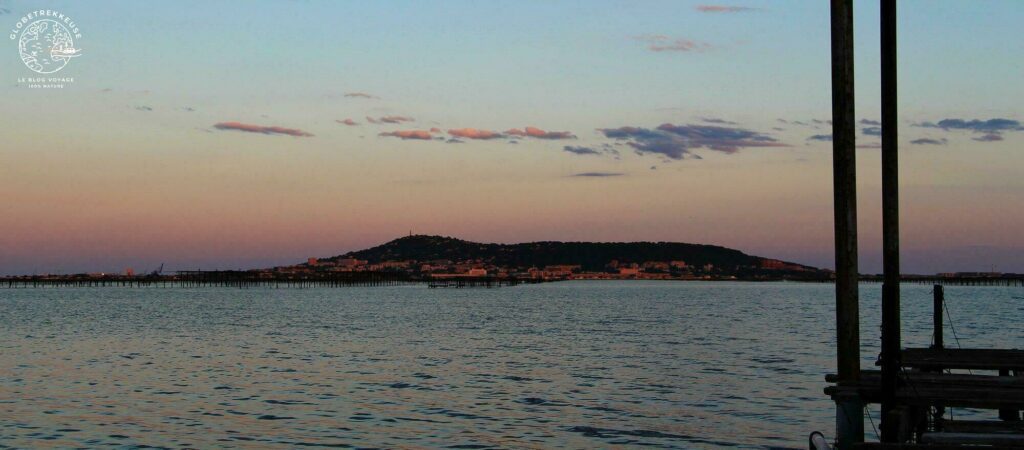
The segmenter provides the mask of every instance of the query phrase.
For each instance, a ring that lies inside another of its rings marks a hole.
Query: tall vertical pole
[[[933,286],[933,340],[932,349],[940,349],[944,348],[943,310],[944,306],[944,289],[942,285],[937,284]],[[933,422],[937,431],[942,431],[942,422],[940,419],[944,416],[945,408],[941,403],[934,404],[933,417]],[[940,367],[937,372],[942,371]]]
[[[833,121],[833,170],[836,279],[837,359],[839,383],[853,383],[860,379],[860,349],[856,194],[856,176],[854,88],[853,0],[831,0],[832,111]],[[837,438],[840,449],[849,449],[855,443],[863,441],[863,402],[857,398],[837,400]]]
[[[933,286],[933,341],[932,348],[940,349],[944,348],[944,330],[943,317],[944,289],[942,285],[937,284]]]
[[[896,0],[880,0],[881,110],[882,138],[882,182],[883,260],[884,280],[882,294],[881,360],[882,380],[882,393],[881,442],[896,442],[899,428],[899,416],[895,399],[901,361],[900,326],[899,198],[897,106],[897,21]]]

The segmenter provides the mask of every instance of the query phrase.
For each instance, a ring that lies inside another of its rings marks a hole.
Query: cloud
[[[996,133],[985,134],[978,137],[971,138],[974,140],[981,142],[992,142],[1001,141],[1005,139],[1001,135]]]
[[[148,106],[143,105],[141,106],[136,106],[135,109],[141,111],[147,111],[145,112],[153,111],[153,108]]]
[[[813,135],[807,138],[807,140],[827,142],[831,142],[833,140],[833,136],[830,134],[816,134],[818,135]]]
[[[483,130],[472,128],[464,128],[460,129],[449,129],[448,134],[455,137],[478,140],[486,140],[505,137],[502,133],[494,132],[496,131]]]
[[[787,145],[778,143],[776,139],[767,135],[757,132],[740,128],[715,126],[695,125],[674,125],[666,123],[659,126],[658,130],[674,134],[690,140],[694,147],[703,147],[728,153],[733,153],[744,147],[782,147]]]
[[[355,126],[360,125],[352,119],[351,118],[347,118],[343,120],[336,120],[337,123],[343,124],[349,126]]]
[[[434,138],[431,131],[425,130],[398,130],[400,131],[386,132],[379,133],[378,136],[387,137],[397,137],[403,140],[433,140]]]
[[[948,141],[944,138],[940,139],[926,138],[921,138],[910,141],[911,144],[920,145],[946,145]]]
[[[305,131],[277,126],[266,126],[238,123],[240,122],[222,122],[214,125],[214,128],[221,130],[233,130],[270,135],[279,134],[288,135],[298,137],[310,137],[314,135]]]
[[[737,123],[732,121],[724,120],[725,119],[715,118],[704,117],[700,119],[706,123],[720,124],[731,125],[737,125]]]
[[[751,11],[756,8],[734,6],[712,5],[698,5],[695,10],[705,13],[735,13],[740,12]]]
[[[876,120],[866,119],[862,119],[858,122],[863,125],[876,126],[881,126],[881,122]]]
[[[378,99],[380,98],[378,97],[367,93],[359,92],[350,92],[344,94],[344,97],[353,98]]]
[[[367,116],[366,119],[369,122],[375,124],[385,123],[386,124],[399,124],[405,122],[412,122],[416,120],[410,117],[404,116],[388,115],[390,116],[383,116],[377,119]]]
[[[592,148],[583,146],[564,146],[563,151],[579,155],[599,155],[602,153]]]
[[[817,129],[825,125],[832,125],[832,120],[815,119],[803,120],[788,120],[780,118],[776,119],[779,123],[809,127]]]
[[[529,126],[522,130],[518,129],[510,129],[505,132],[507,135],[525,137],[529,137],[541,139],[555,140],[566,139],[574,139],[577,137],[568,131],[545,131],[535,127]]]
[[[875,126],[871,126],[869,127],[865,127],[861,130],[863,134],[871,136],[881,136],[882,132],[881,127]]]
[[[618,160],[619,152],[609,144],[605,143],[599,147],[575,146],[564,146],[563,151],[577,155],[610,155],[615,156]]]
[[[934,128],[939,128],[945,130],[966,130],[975,132],[990,133],[997,133],[1005,131],[1020,131],[1024,130],[1020,122],[1015,120],[1002,118],[995,118],[986,120],[972,119],[943,119],[936,123],[930,122],[925,122],[914,125],[921,127]]]
[[[625,142],[640,154],[650,153],[659,154],[671,159],[682,159],[687,156],[697,157],[692,153],[692,149],[705,148],[729,154],[735,153],[742,148],[757,147],[789,147],[772,137],[758,132],[741,128],[704,125],[676,125],[665,123],[652,130],[644,128],[628,126],[610,129],[598,129],[607,137]]]
[[[576,177],[614,177],[626,175],[624,173],[612,172],[584,172],[582,173],[578,173],[571,176]]]
[[[679,38],[674,38],[664,35],[644,35],[633,38],[647,43],[647,48],[652,51],[657,52],[700,52],[712,49],[713,46],[705,42],[694,41],[689,39]]]

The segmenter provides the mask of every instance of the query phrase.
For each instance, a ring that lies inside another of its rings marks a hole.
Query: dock
[[[868,279],[882,282],[881,341],[876,370],[861,370],[859,290],[857,213],[856,124],[854,85],[854,49],[853,0],[831,0],[831,25],[834,222],[836,265],[836,373],[824,377],[830,385],[823,390],[836,404],[834,447],[840,450],[861,449],[1024,449],[1024,428],[1020,410],[1024,409],[1024,350],[989,348],[946,348],[943,335],[944,284],[990,285],[994,284],[1019,285],[1020,280],[985,277],[921,279],[917,282],[933,282],[933,344],[927,348],[903,348],[901,340],[901,283],[906,282],[900,271],[900,226],[897,88],[897,0],[880,0],[880,19],[882,230],[883,276]],[[865,442],[865,410],[879,404],[878,442]],[[955,420],[951,408],[969,408],[990,413],[983,420]],[[832,447],[817,433],[811,433],[811,448],[817,450]]]
[[[426,284],[430,287],[456,287],[460,288],[513,286],[524,283],[537,283],[545,280],[486,276],[482,277],[436,278],[389,271],[325,272],[298,274],[268,274],[264,272],[235,270],[215,271],[189,270],[167,275],[148,275],[142,276],[108,275],[96,276],[84,274],[78,275],[0,277],[0,287],[14,289],[20,288],[93,287],[166,288],[199,288],[206,287],[261,288],[368,287]]]

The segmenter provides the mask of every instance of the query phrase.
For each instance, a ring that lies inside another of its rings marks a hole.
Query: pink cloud
[[[529,126],[522,130],[518,129],[511,129],[506,131],[505,133],[512,136],[531,137],[541,139],[557,140],[560,139],[574,139],[577,137],[568,131],[547,131],[534,127]]]
[[[336,122],[342,124],[350,126],[356,126],[359,124],[350,118],[347,118],[343,120],[336,120]]]
[[[235,130],[269,135],[276,134],[280,134],[301,137],[310,137],[314,135],[302,130],[287,128],[276,126],[266,126],[238,123],[240,122],[222,122],[214,125],[214,128],[221,130]]]
[[[483,130],[472,128],[463,128],[461,129],[449,129],[448,134],[458,137],[479,140],[486,140],[505,137],[504,135],[495,131]]]
[[[379,133],[379,136],[390,137],[397,137],[404,140],[432,140],[433,138],[432,131],[420,130],[398,130],[400,131],[386,132]]]

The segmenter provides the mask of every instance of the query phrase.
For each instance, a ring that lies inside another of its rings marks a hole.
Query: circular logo
[[[18,44],[19,52],[22,60],[29,69],[41,74],[47,74],[54,73],[64,68],[71,59],[81,55],[80,50],[74,47],[73,36],[69,29],[59,22],[51,19],[42,19],[32,22],[23,28]]]

